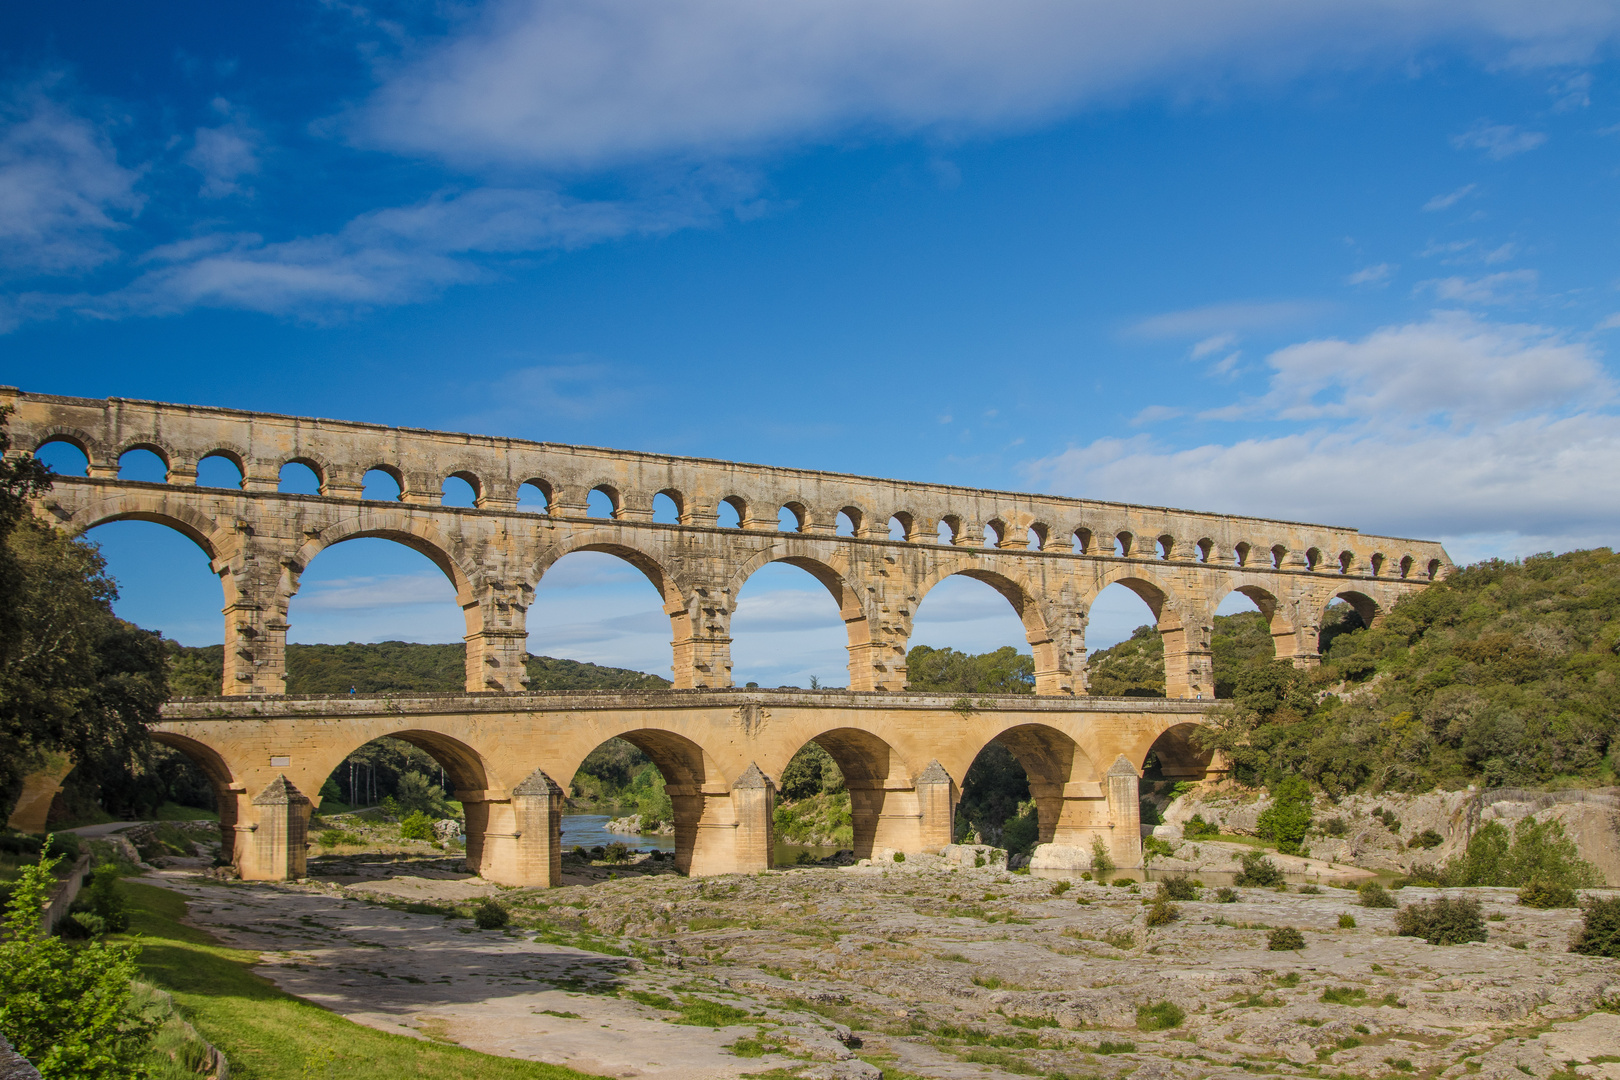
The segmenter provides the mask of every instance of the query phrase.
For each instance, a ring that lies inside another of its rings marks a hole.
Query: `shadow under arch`
[[[805,742],[818,744],[837,764],[850,797],[854,852],[857,858],[870,858],[875,848],[914,850],[918,847],[917,822],[921,811],[914,788],[914,778],[891,745],[879,736],[856,728],[836,728],[817,734]],[[779,776],[787,764],[784,760],[774,775]]]
[[[710,850],[730,843],[730,838],[704,835],[733,832],[729,802],[730,784],[710,755],[699,744],[677,733],[657,728],[634,728],[606,733],[598,745],[615,737],[637,747],[654,765],[662,776],[673,811],[675,835],[675,869],[682,874],[703,873],[711,862],[724,862],[731,852]],[[589,753],[585,752],[567,773],[570,782]]]
[[[1195,736],[1202,725],[1187,722],[1172,725],[1159,734],[1146,749],[1139,763],[1144,782],[1165,781],[1202,780],[1206,778],[1214,761],[1214,750],[1198,748]]]
[[[1382,608],[1377,600],[1363,592],[1352,589],[1344,589],[1335,593],[1323,607],[1322,612],[1325,616],[1326,608],[1335,600],[1344,600],[1361,619],[1364,625],[1370,628],[1381,618]]]
[[[1043,724],[1022,724],[1002,730],[993,737],[1016,758],[1025,771],[1038,816],[1038,843],[1087,845],[1098,828],[1108,826],[1109,814],[1101,774],[1087,752],[1067,734]]]
[[[645,576],[662,598],[664,610],[671,621],[673,688],[688,689],[701,685],[729,685],[729,665],[722,680],[712,670],[699,682],[699,666],[711,658],[699,655],[696,638],[700,629],[699,614],[688,600],[689,593],[654,555],[624,543],[618,530],[586,529],[574,534],[568,540],[547,546],[528,569],[529,589],[536,587],[548,571],[565,556],[580,552],[591,552],[611,555],[633,566]]]
[[[961,576],[987,584],[1009,602],[1024,628],[1026,641],[1031,648],[1036,676],[1036,694],[1055,694],[1067,692],[1061,687],[1069,682],[1070,675],[1063,667],[1059,647],[1033,592],[1025,584],[997,572],[971,567],[955,569],[943,569],[925,580],[921,585],[915,610],[919,610],[931,591],[948,577]]]
[[[789,565],[808,573],[829,592],[846,627],[848,658],[847,668],[850,689],[854,691],[875,690],[875,672],[868,656],[872,642],[870,621],[857,591],[847,583],[842,572],[826,562],[805,556],[780,554],[779,549],[773,548],[753,556],[733,577],[729,586],[731,597],[737,598],[749,579],[762,568],[773,563]]]
[[[172,732],[152,731],[148,733],[153,742],[170,748],[184,755],[203,772],[213,786],[219,822],[221,848],[220,858],[234,866],[240,866],[242,853],[236,826],[240,818],[239,800],[246,797],[245,790],[222,755],[212,747],[198,740]]]

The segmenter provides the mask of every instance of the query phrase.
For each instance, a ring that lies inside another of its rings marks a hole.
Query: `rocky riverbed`
[[[235,945],[264,951],[264,973],[285,988],[370,1025],[617,1077],[711,1078],[743,1076],[993,1078],[1019,1076],[1204,1080],[1253,1076],[1551,1078],[1556,1073],[1620,1080],[1620,1011],[1620,976],[1620,962],[1567,953],[1579,912],[1521,908],[1511,890],[1466,890],[1485,904],[1489,941],[1445,948],[1393,935],[1394,911],[1358,907],[1355,892],[1319,885],[1320,892],[1238,889],[1236,902],[1218,903],[1213,888],[1162,927],[1146,927],[1148,886],[1050,880],[930,856],[903,861],[689,881],[655,858],[627,867],[569,866],[569,884],[550,890],[503,889],[471,878],[448,861],[316,860],[307,884],[219,883],[170,869],[161,882],[191,897],[191,918]],[[471,900],[495,895],[514,915],[508,929],[480,932],[464,915]],[[1306,945],[1297,951],[1268,951],[1269,928],[1298,927]],[[1440,893],[1413,887],[1396,893],[1404,904]]]

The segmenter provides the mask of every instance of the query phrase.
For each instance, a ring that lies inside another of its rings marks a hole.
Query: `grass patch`
[[[242,1080],[302,1080],[309,1062],[330,1062],[348,1080],[390,1080],[402,1076],[448,1080],[579,1080],[587,1075],[564,1067],[488,1056],[461,1048],[399,1036],[364,1027],[286,993],[250,971],[259,954],[222,946],[206,931],[182,924],[186,900],[173,892],[137,882],[125,882],[130,901],[130,932],[141,936],[142,952],[138,963],[147,980],[170,992],[200,1034],[229,1057],[233,1077]]]
[[[717,1028],[737,1024],[751,1019],[751,1014],[742,1009],[700,998],[685,996],[679,1008],[680,1015],[669,1022],[676,1024]]]

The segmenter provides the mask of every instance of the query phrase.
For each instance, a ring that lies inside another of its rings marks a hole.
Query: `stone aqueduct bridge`
[[[1210,640],[1216,606],[1234,590],[1250,597],[1269,621],[1278,656],[1313,664],[1324,608],[1338,596],[1369,621],[1451,567],[1438,543],[1361,535],[1352,529],[497,438],[137,401],[68,398],[1,389],[16,453],[64,440],[87,455],[87,476],[59,478],[36,512],[73,532],[120,519],[158,522],[182,532],[206,552],[224,587],[225,697],[171,701],[153,737],[189,754],[216,783],[227,849],[247,878],[300,875],[312,793],[353,749],[386,734],[418,744],[445,765],[468,812],[468,863],[491,880],[548,885],[559,876],[561,787],[592,748],[614,735],[638,745],[663,771],[676,812],[677,866],[695,875],[768,867],[774,782],[796,750],[813,738],[839,762],[852,792],[857,850],[921,851],[948,843],[958,787],[972,759],[993,738],[1011,748],[1029,773],[1043,841],[1085,847],[1102,837],[1120,866],[1140,865],[1136,780],[1151,750],[1170,774],[1201,775],[1206,766],[1187,741],[1214,692]],[[453,583],[466,620],[465,694],[311,699],[284,693],[287,611],[304,569],[326,547],[362,536],[391,539],[427,555]],[[611,553],[635,565],[661,594],[671,623],[674,689],[647,693],[525,691],[525,618],[537,583],[557,560],[577,550]],[[906,691],[905,657],[916,610],[934,584],[959,573],[995,587],[1021,619],[1036,663],[1036,695],[963,700]],[[773,560],[804,568],[828,589],[847,627],[849,690],[734,690],[729,624],[745,580]],[[1136,592],[1153,612],[1164,644],[1168,700],[1091,698],[1087,693],[1084,629],[1094,597],[1116,582]],[[166,483],[119,480],[120,456],[148,449],[167,465]],[[197,486],[198,462],[215,456],[230,459],[243,475],[240,490]],[[280,492],[281,469],[294,462],[315,471],[319,495]],[[363,499],[364,476],[379,469],[399,484],[396,502]],[[441,505],[447,477],[471,485],[475,507]],[[545,495],[545,513],[518,510],[518,489],[530,483]],[[612,517],[590,516],[588,497],[598,490],[612,503]],[[678,521],[654,521],[656,496],[671,499]],[[718,525],[721,503],[736,509],[737,527]]]

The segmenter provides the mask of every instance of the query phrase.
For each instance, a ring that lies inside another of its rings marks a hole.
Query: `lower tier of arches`
[[[370,697],[190,700],[170,704],[153,737],[193,757],[216,786],[225,856],[249,879],[302,877],[309,821],[326,778],[356,749],[383,735],[408,741],[439,761],[465,810],[468,868],[503,885],[548,886],[560,881],[560,829],[567,784],[592,750],[613,737],[632,743],[658,767],[673,809],[677,870],[695,876],[767,870],[771,865],[776,794],[783,771],[801,747],[814,741],[836,760],[850,793],[856,854],[936,851],[952,842],[955,811],[968,768],[988,743],[999,740],[1025,768],[1039,813],[1040,841],[1090,849],[1099,839],[1120,868],[1141,865],[1138,780],[1148,759],[1187,778],[1206,775],[1213,763],[1190,736],[1204,718],[1203,705],[1174,700],[1000,697],[971,701],[936,695],[876,695],[836,691],[645,691],[472,696]]]

